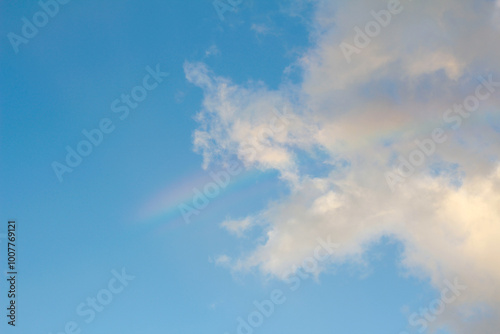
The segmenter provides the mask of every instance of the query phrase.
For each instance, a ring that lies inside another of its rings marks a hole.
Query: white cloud
[[[258,34],[262,34],[265,35],[270,33],[271,29],[267,26],[264,24],[259,24],[253,23],[255,24],[252,24],[250,29],[254,31]]]
[[[205,58],[211,57],[212,56],[216,56],[221,54],[220,51],[216,45],[211,45],[205,52]]]
[[[243,236],[244,232],[249,229],[252,225],[252,223],[251,219],[247,217],[247,218],[240,220],[227,220],[222,223],[222,226],[232,233],[239,237]]]
[[[266,222],[265,241],[250,254],[234,262],[238,269],[259,268],[262,272],[282,278],[291,266],[300,264],[315,246],[318,236],[331,235],[340,246],[331,261],[335,263],[359,259],[371,243],[386,235],[399,239],[405,246],[403,263],[411,273],[431,278],[436,288],[442,288],[443,280],[457,277],[470,287],[440,320],[454,326],[457,333],[481,332],[493,334],[500,318],[500,269],[496,255],[500,253],[500,144],[499,89],[464,121],[458,130],[449,129],[443,121],[445,111],[472,93],[479,83],[477,77],[492,74],[495,81],[500,81],[499,32],[491,19],[498,7],[494,2],[466,0],[420,1],[402,1],[404,10],[348,64],[339,47],[340,42],[352,40],[354,25],[362,26],[372,18],[369,11],[387,8],[387,1],[319,1],[311,35],[316,44],[302,56],[300,63],[305,72],[303,82],[299,88],[283,84],[278,90],[269,90],[261,82],[239,86],[210,72],[203,64],[185,64],[186,78],[204,90],[203,108],[198,117],[200,126],[195,135],[195,148],[204,155],[205,164],[236,154],[248,168],[276,169],[290,186],[290,195],[251,216],[222,224],[231,231],[241,235],[252,224]],[[417,147],[413,141],[427,137],[438,126],[445,128],[448,139],[415,175],[393,193],[387,186],[384,173],[393,168],[398,156],[405,156]],[[327,176],[309,175],[299,172],[297,151],[324,151],[332,168]],[[279,131],[262,135],[274,113],[285,109],[294,115]],[[478,306],[488,309],[496,318],[464,321]],[[458,188],[452,173],[436,173],[436,166],[456,165],[457,173],[464,175]],[[251,155],[244,153],[248,138],[265,138],[251,143],[258,153]]]
[[[223,266],[227,265],[231,262],[231,258],[226,255],[219,255],[215,260],[215,264],[218,265]]]

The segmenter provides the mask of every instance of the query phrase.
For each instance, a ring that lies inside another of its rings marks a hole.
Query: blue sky
[[[482,243],[487,254],[496,253],[498,182],[498,92],[478,107],[485,116],[475,115],[449,138],[402,187],[401,193],[391,192],[384,175],[395,167],[399,156],[411,158],[413,141],[432,137],[432,130],[442,122],[439,115],[454,103],[464,102],[480,82],[477,78],[496,74],[498,62],[491,47],[480,44],[472,54],[463,45],[477,33],[494,41],[498,36],[497,21],[487,22],[488,5],[498,9],[492,1],[461,1],[457,10],[446,0],[436,11],[420,6],[393,16],[393,22],[348,64],[340,52],[341,41],[352,42],[355,27],[370,19],[370,11],[388,7],[386,2],[349,4],[341,1],[242,1],[221,20],[211,1],[69,1],[16,52],[8,37],[11,32],[22,36],[23,16],[31,20],[42,9],[36,1],[0,1],[0,60],[0,209],[3,234],[9,219],[17,220],[18,288],[16,328],[8,325],[5,316],[6,294],[2,291],[2,333],[64,333],[66,324],[74,321],[82,333],[238,333],[238,316],[246,319],[255,310],[254,301],[266,300],[278,288],[287,299],[253,333],[315,333],[384,334],[419,333],[419,328],[408,320],[441,296],[445,283],[458,277],[472,291],[429,323],[428,333],[460,333],[476,326],[486,333],[494,333],[500,293],[493,286],[491,294],[474,285],[478,282],[497,282],[498,272],[489,257],[472,246]],[[332,238],[340,249],[291,292],[285,272],[298,267],[315,250],[319,238]],[[85,137],[81,131],[97,129],[104,118],[114,127],[72,171],[57,177],[53,162],[65,164],[67,146],[75,150]],[[134,278],[88,323],[76,312],[78,306],[106,289],[122,268]],[[230,162],[242,169],[186,224],[180,203],[196,211],[195,194],[214,180],[211,174],[225,172]],[[169,74],[122,120],[110,104],[132,91],[157,69]],[[288,112],[292,114],[281,129],[252,142],[253,136],[268,129],[269,118]],[[459,26],[458,18],[466,21],[470,31],[449,31]],[[250,143],[256,154],[244,155],[243,146]],[[469,211],[453,214],[453,210],[470,203]],[[6,254],[2,250],[1,267],[6,268]],[[458,259],[466,266],[474,263],[474,275]],[[406,38],[415,32],[414,45]],[[469,314],[465,327],[461,314]],[[485,215],[474,214],[480,206]],[[435,173],[437,163],[444,172]]]

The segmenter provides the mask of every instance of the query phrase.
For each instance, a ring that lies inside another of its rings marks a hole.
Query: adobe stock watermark
[[[23,16],[21,20],[23,24],[21,28],[20,35],[13,32],[8,32],[7,37],[16,55],[19,51],[19,46],[22,44],[28,44],[29,40],[34,38],[39,34],[39,29],[45,27],[49,22],[52,19],[60,12],[60,5],[67,5],[72,0],[39,0],[38,4],[41,10],[37,11],[32,17],[31,20]]]
[[[108,282],[107,287],[98,291],[95,296],[89,297],[77,306],[75,311],[78,316],[84,318],[84,322],[87,324],[91,323],[96,318],[96,314],[103,312],[106,307],[112,302],[115,296],[123,292],[123,291],[135,277],[127,274],[124,267],[122,268],[121,273],[115,270],[110,271],[113,276]],[[82,328],[77,321],[69,321],[64,325],[64,329],[55,333],[54,334],[78,334],[82,332]],[[53,334],[50,331],[49,334]]]
[[[399,156],[399,165],[395,171],[390,171],[385,173],[386,182],[392,191],[396,190],[397,186],[404,183],[406,179],[414,175],[418,167],[423,166],[427,159],[437,151],[437,147],[447,141],[448,137],[442,127],[436,127],[431,133],[429,137],[422,140],[414,140],[417,148],[411,151],[407,158]],[[484,77],[478,77],[481,84],[477,86],[474,93],[468,96],[459,104],[455,104],[444,112],[442,118],[445,124],[450,125],[453,130],[459,129],[463,123],[464,120],[469,118],[473,112],[477,111],[481,105],[481,101],[486,101],[489,97],[496,92],[496,88],[500,87],[500,82],[494,82],[491,73],[486,80]]]
[[[354,36],[352,45],[346,42],[342,42],[339,46],[348,64],[352,63],[352,55],[361,53],[361,50],[369,46],[373,39],[380,35],[382,28],[386,28],[391,23],[393,16],[400,14],[404,10],[404,6],[402,5],[400,0],[390,0],[387,4],[387,9],[383,9],[377,12],[373,10],[371,12],[371,16],[375,19],[366,23],[363,30],[358,26],[354,27],[355,36]],[[411,2],[413,0],[407,0]]]
[[[177,206],[186,224],[190,223],[193,215],[197,216],[210,204],[211,200],[217,197],[230,183],[231,179],[242,173],[245,169],[243,163],[237,160],[229,162],[225,169],[217,172],[210,172],[209,174],[213,182],[209,182],[202,187],[193,189],[193,194],[190,203],[182,203]],[[241,143],[241,153],[247,158],[252,161],[258,153],[259,149],[255,143],[264,142],[269,137],[285,130],[285,126],[289,124],[289,119],[295,117],[289,113],[285,107],[282,114],[274,109],[272,110],[274,114],[269,123],[258,135],[246,141]]]
[[[7,234],[3,233],[0,233],[0,245],[2,244],[2,240],[4,239],[7,240]],[[6,277],[10,276],[8,274],[8,270],[6,269],[4,270],[2,270],[2,277]]]
[[[317,239],[319,245],[315,247],[313,255],[304,259],[302,265],[298,268],[294,265],[287,276],[285,282],[288,286],[288,290],[291,292],[297,291],[300,287],[303,281],[309,278],[316,273],[319,267],[320,263],[326,261],[340,245],[331,242],[331,238],[329,235],[326,241],[321,238]],[[266,319],[271,317],[275,312],[278,307],[286,302],[286,293],[280,289],[273,289],[268,298],[261,301],[254,300],[253,304],[254,308],[245,318],[240,316],[236,318],[237,323],[236,334],[252,334],[255,330],[263,325]],[[302,267],[305,270],[301,271]]]
[[[218,15],[220,20],[223,21],[225,20],[224,15],[224,13],[228,11],[235,12],[238,6],[242,4],[244,0],[214,0],[213,3],[212,3]]]
[[[412,313],[408,318],[409,324],[414,327],[418,327],[418,332],[421,333],[428,329],[430,323],[436,320],[438,316],[444,313],[448,305],[457,300],[457,298],[461,296],[462,292],[466,290],[467,286],[459,283],[457,278],[455,278],[453,283],[447,280],[443,281],[447,288],[442,289],[440,296],[440,298],[432,300],[426,308],[420,308],[418,312]],[[398,334],[410,334],[406,332],[401,332]]]
[[[81,132],[84,138],[75,145],[74,148],[68,145],[65,148],[67,153],[64,163],[53,161],[51,166],[59,182],[63,182],[63,174],[70,173],[82,163],[85,157],[87,157],[92,153],[94,149],[101,145],[106,135],[112,134],[116,127],[112,120],[106,117],[100,120],[97,127],[91,130],[83,129]],[[155,70],[148,65],[145,69],[147,73],[142,80],[142,84],[136,86],[131,89],[130,94],[123,94],[112,102],[110,108],[113,113],[117,114],[121,121],[125,120],[129,115],[131,110],[136,109],[147,97],[149,92],[155,90],[168,74],[160,70],[160,65],[157,64]]]

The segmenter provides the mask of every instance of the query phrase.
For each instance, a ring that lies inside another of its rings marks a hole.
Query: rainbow
[[[135,222],[139,224],[145,224],[149,226],[154,226],[163,227],[171,229],[185,225],[179,206],[184,203],[192,207],[192,202],[194,195],[194,188],[201,189],[209,182],[214,182],[209,175],[209,171],[199,169],[187,172],[174,180],[167,181],[165,186],[141,206],[135,215]],[[278,177],[277,172],[264,172],[253,169],[251,170],[245,170],[237,175],[231,177],[229,184],[225,188],[221,188],[219,195],[211,200],[207,207],[201,210],[199,215],[192,216],[192,223],[199,221],[205,221],[215,217],[220,217],[221,213],[225,213],[228,207],[237,207],[243,205],[242,198],[250,196],[257,196],[264,191],[269,191],[273,188]]]

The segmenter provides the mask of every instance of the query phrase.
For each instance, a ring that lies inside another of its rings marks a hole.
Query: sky
[[[500,163],[500,48],[500,1],[485,0],[356,0],[304,0],[80,1],[74,0],[0,1],[0,273],[1,332],[26,334],[249,333],[443,334],[498,333],[500,326]],[[8,297],[7,221],[16,220],[16,257],[15,298]],[[7,316],[11,300],[15,301],[15,327]]]

